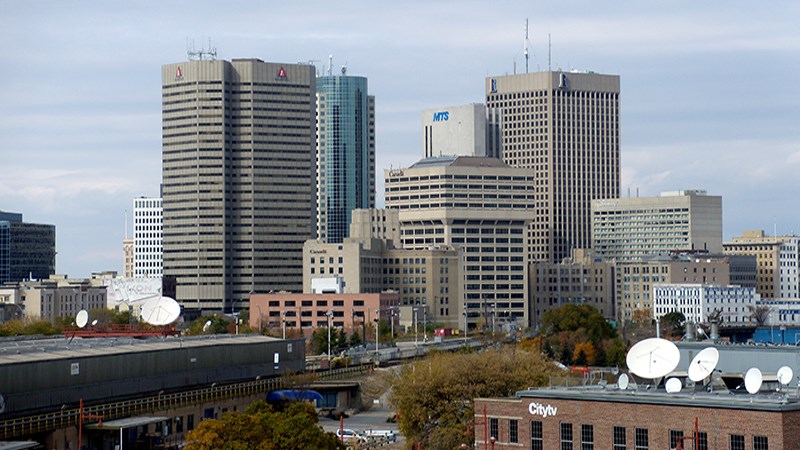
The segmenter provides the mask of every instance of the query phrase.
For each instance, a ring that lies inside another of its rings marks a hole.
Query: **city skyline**
[[[161,172],[160,66],[186,59],[187,41],[198,47],[216,46],[219,59],[252,58],[289,63],[314,60],[320,74],[332,53],[335,72],[347,62],[348,73],[370,78],[370,95],[376,95],[376,171],[412,164],[422,157],[420,116],[425,109],[484,101],[485,77],[524,72],[523,38],[525,18],[529,20],[530,72],[548,69],[548,33],[552,41],[551,67],[621,76],[621,196],[656,196],[663,191],[702,189],[722,197],[725,241],[747,229],[765,229],[768,234],[797,232],[798,214],[787,206],[800,190],[793,177],[800,165],[800,90],[792,78],[799,68],[800,33],[794,25],[800,6],[784,0],[764,9],[743,1],[704,5],[686,1],[660,5],[641,5],[635,1],[604,5],[581,2],[535,5],[515,1],[499,6],[476,2],[413,2],[383,5],[378,9],[365,2],[346,3],[333,10],[321,2],[306,6],[199,2],[190,9],[153,2],[147,8],[108,4],[14,3],[5,8],[0,35],[8,43],[5,60],[14,68],[0,74],[6,92],[0,107],[0,140],[4,173],[0,180],[0,210],[22,213],[31,222],[57,225],[57,272],[82,277],[101,270],[121,270],[125,210],[130,224],[132,198],[158,195]],[[377,204],[383,206],[383,177],[377,176]]]

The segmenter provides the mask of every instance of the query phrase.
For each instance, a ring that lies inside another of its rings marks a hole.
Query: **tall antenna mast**
[[[329,58],[328,73],[329,76],[332,76],[332,58],[333,58],[332,54],[329,54]]]
[[[548,33],[548,71],[551,71],[551,42],[550,33]]]
[[[216,60],[217,54],[217,49],[211,45],[211,40],[209,37],[208,44],[208,49],[201,48],[199,51],[195,49],[194,41],[193,40],[190,47],[187,38],[187,53],[189,61],[210,60]]]
[[[525,68],[525,72],[528,73],[529,69],[529,55],[528,48],[529,44],[528,33],[528,18],[526,18],[525,21],[525,33],[524,46]]]

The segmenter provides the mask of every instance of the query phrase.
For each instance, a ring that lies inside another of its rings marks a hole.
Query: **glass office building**
[[[340,243],[348,235],[352,209],[373,208],[375,204],[375,164],[374,97],[368,95],[367,78],[343,75],[322,76],[317,79],[317,235],[323,242]]]

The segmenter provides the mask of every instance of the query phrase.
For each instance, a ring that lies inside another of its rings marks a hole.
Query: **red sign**
[[[287,75],[283,67],[282,66],[279,70],[278,74],[278,78],[287,78]]]
[[[183,77],[182,72],[180,67],[178,67],[176,71],[175,78],[176,82],[178,80],[183,80]]]

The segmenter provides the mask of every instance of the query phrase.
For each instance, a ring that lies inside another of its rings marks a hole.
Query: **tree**
[[[518,390],[546,384],[556,370],[538,351],[526,351],[521,349],[511,352],[506,349],[492,349],[479,352],[463,353],[437,353],[424,359],[402,367],[393,383],[391,400],[398,414],[398,426],[408,442],[422,442],[425,449],[454,449],[464,442],[464,438],[475,439],[469,433],[473,431],[474,410],[472,399],[479,397],[503,397],[512,395]]]
[[[750,317],[757,327],[763,326],[768,319],[771,311],[768,306],[756,306],[748,305],[748,308],[751,313]]]
[[[575,355],[575,365],[587,365],[595,360],[596,351],[594,346],[588,342],[581,342],[576,344],[573,351]]]
[[[325,449],[344,449],[343,445],[333,433],[326,433],[319,426],[316,411],[310,404],[303,402],[292,402],[284,412],[277,412],[268,404],[262,401],[256,401],[244,413],[230,412],[223,415],[221,419],[208,419],[201,422],[198,427],[187,434],[186,450],[242,450]]]
[[[686,319],[683,313],[677,311],[673,311],[662,316],[660,320],[663,331],[665,335],[676,336],[681,336],[683,333],[683,327]]]
[[[222,316],[216,315],[209,316],[203,316],[193,321],[189,326],[185,334],[191,335],[214,334],[224,334],[228,333],[228,327],[231,322]],[[206,328],[206,323],[210,324]]]

